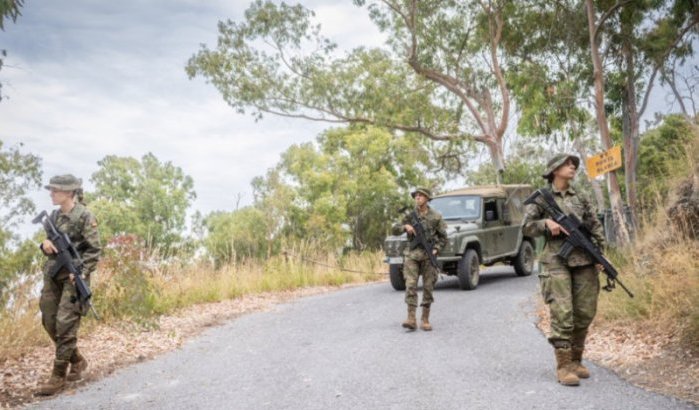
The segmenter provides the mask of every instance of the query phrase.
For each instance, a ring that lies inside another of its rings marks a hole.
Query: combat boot
[[[416,315],[416,306],[413,306],[409,305],[408,308],[408,317],[406,321],[402,323],[402,327],[412,330],[414,330],[417,328]]]
[[[421,325],[421,329],[425,331],[431,331],[432,327],[429,321],[430,310],[430,306],[423,306],[422,308]]]
[[[76,348],[70,359],[70,369],[65,380],[70,381],[77,381],[82,379],[82,372],[87,368],[88,364],[84,356],[80,354],[77,348]]]
[[[572,369],[572,350],[569,348],[556,348],[555,353],[557,364],[557,368],[556,373],[558,382],[567,386],[579,386],[579,379]]]
[[[571,367],[574,373],[580,378],[590,378],[590,373],[589,369],[581,363],[584,348],[580,347],[575,347],[575,345],[572,349],[572,365]]]
[[[55,360],[51,376],[48,381],[40,385],[34,394],[44,396],[54,394],[61,390],[65,385],[66,381],[66,373],[69,361],[63,360]]]

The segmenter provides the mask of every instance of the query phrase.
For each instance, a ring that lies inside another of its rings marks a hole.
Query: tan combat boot
[[[406,321],[402,323],[402,327],[412,330],[414,330],[417,328],[416,317],[416,306],[413,306],[409,305],[408,308],[408,317]]]
[[[430,331],[432,330],[432,326],[429,322],[430,306],[423,306],[422,308],[421,325],[421,329],[425,331]]]
[[[66,385],[65,377],[69,361],[63,360],[55,360],[52,373],[48,381],[40,385],[35,392],[36,395],[53,395],[62,389]]]
[[[571,367],[574,373],[580,378],[590,378],[590,372],[588,368],[581,363],[584,348],[580,347],[572,347],[572,365]]]
[[[70,359],[70,369],[65,380],[70,381],[77,381],[82,379],[82,372],[87,368],[88,364],[84,356],[80,354],[77,347]]]
[[[572,370],[572,363],[571,359],[572,355],[572,350],[569,348],[555,348],[555,354],[557,362],[557,379],[559,383],[568,386],[579,386],[579,378]]]

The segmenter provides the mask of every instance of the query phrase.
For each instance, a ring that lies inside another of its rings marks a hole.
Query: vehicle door
[[[518,240],[520,235],[521,227],[519,223],[515,223],[513,220],[516,215],[512,215],[511,211],[508,207],[506,199],[502,198],[498,198],[497,202],[497,206],[501,216],[502,222],[501,230],[502,234],[498,243],[498,253],[500,255],[517,251]]]
[[[504,239],[503,223],[498,207],[498,198],[483,198],[483,225],[481,249],[484,258],[491,258],[497,256],[502,252],[503,246],[501,243]]]

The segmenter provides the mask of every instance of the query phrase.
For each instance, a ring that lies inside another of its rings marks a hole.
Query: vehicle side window
[[[497,204],[495,199],[487,199],[484,203],[484,211],[485,221],[487,222],[491,221],[495,221],[499,219],[498,209]]]

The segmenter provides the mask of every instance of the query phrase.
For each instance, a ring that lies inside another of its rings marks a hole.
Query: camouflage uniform
[[[409,244],[404,253],[405,257],[403,271],[406,283],[406,292],[405,301],[407,305],[414,307],[418,306],[417,284],[419,275],[423,275],[423,297],[421,305],[429,307],[433,301],[433,291],[437,278],[437,270],[431,265],[429,256],[416,237],[411,235]],[[427,213],[421,214],[416,208],[415,210],[427,236],[427,240],[431,240],[434,248],[439,252],[447,243],[446,225],[440,213],[427,206]],[[413,225],[409,215],[405,215],[401,223],[393,226],[393,234],[398,235],[404,232],[404,225]],[[431,198],[430,192],[425,189],[419,189],[415,191],[427,193],[427,197]]]
[[[58,272],[55,277],[51,277],[49,273],[56,262],[55,254],[45,254],[48,258],[44,266],[43,288],[41,292],[40,305],[43,326],[56,346],[55,356],[57,361],[68,361],[75,363],[77,354],[77,335],[81,318],[81,306],[76,300],[77,295],[75,287],[69,278],[69,273],[64,269]],[[51,213],[50,217],[57,229],[67,234],[72,243],[80,255],[83,262],[83,273],[85,281],[89,284],[91,273],[95,270],[101,251],[96,219],[85,206],[77,201],[73,208],[66,214],[56,210]],[[50,183],[44,188],[66,191],[74,191],[80,189],[81,181],[70,174],[51,178]]]
[[[535,204],[529,204],[525,209],[523,233],[528,236],[546,235],[546,243],[540,259],[541,268],[539,274],[543,299],[549,307],[551,318],[551,334],[548,340],[556,347],[583,346],[588,328],[595,316],[600,287],[598,273],[590,256],[576,248],[565,261],[557,253],[567,237],[562,233],[553,238],[546,228],[544,220],[548,218],[541,207]],[[571,187],[564,191],[557,190],[553,185],[547,186],[559,207],[568,215],[575,215],[591,233],[593,242],[603,250],[606,245],[602,225],[596,217],[595,211],[588,200],[582,197]],[[552,171],[562,165],[569,156],[558,156],[558,160],[549,166],[549,172],[543,176],[548,177]]]

